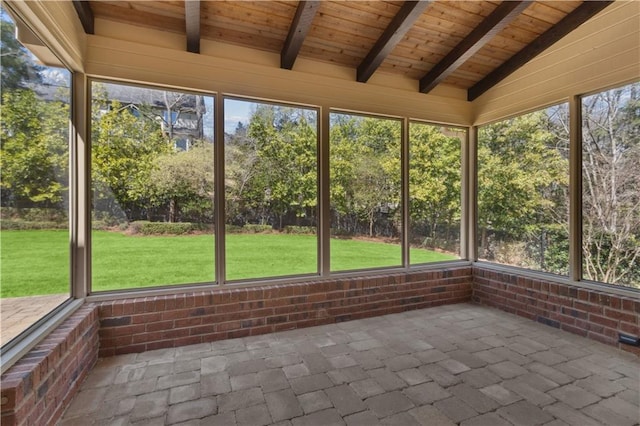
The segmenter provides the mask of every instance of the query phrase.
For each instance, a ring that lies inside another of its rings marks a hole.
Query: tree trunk
[[[172,198],[169,203],[169,222],[172,223],[176,222],[177,218],[177,201],[173,198]]]

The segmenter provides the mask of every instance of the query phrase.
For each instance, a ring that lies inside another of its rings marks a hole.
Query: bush
[[[67,212],[64,210],[52,208],[25,208],[3,207],[0,210],[3,220],[7,219],[7,220],[11,219],[20,220],[27,222],[54,222],[67,223]]]
[[[225,225],[225,231],[227,234],[234,233],[241,233],[243,232],[243,228],[241,226],[235,225]]]
[[[308,226],[285,226],[284,231],[284,233],[288,234],[307,235],[315,235],[316,233],[316,227]]]
[[[242,227],[244,232],[247,233],[265,233],[272,232],[274,228],[270,225],[251,224],[247,224]]]
[[[201,231],[207,231],[209,227],[204,224],[199,224],[187,222],[179,222],[175,223],[161,222],[136,221],[129,224],[129,229],[133,234],[150,235],[183,235]]]
[[[8,220],[3,219],[0,228],[3,230],[40,230],[63,229],[67,229],[69,224],[65,222],[43,221],[38,221]]]

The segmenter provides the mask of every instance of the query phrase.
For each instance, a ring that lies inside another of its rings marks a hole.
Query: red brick
[[[250,335],[250,329],[240,329],[238,330],[234,330],[227,332],[226,333],[229,339],[239,338],[246,337]]]
[[[274,328],[273,325],[263,325],[265,326],[252,327],[250,330],[250,335],[254,336],[255,335],[259,335],[266,334],[274,332]]]
[[[148,323],[145,327],[146,327],[146,332],[150,333],[156,331],[164,330],[168,330],[174,327],[175,322],[170,320],[166,321],[161,321]]]
[[[175,339],[174,341],[175,347],[185,346],[189,345],[198,344],[203,343],[202,336],[187,336],[189,337],[184,337]]]
[[[617,328],[619,323],[618,321],[603,316],[592,314],[589,315],[589,320],[592,322],[608,327],[613,328]]]
[[[138,353],[143,352],[147,349],[146,344],[139,344],[135,345],[128,345],[123,347],[119,347],[115,348],[115,355],[122,355],[132,353]]]
[[[595,305],[590,303],[585,303],[577,301],[574,301],[573,306],[575,309],[591,313],[602,314],[603,310],[603,307],[599,305]]]
[[[587,336],[587,332],[585,329],[567,324],[561,324],[561,329],[565,331],[585,337]]]
[[[171,340],[166,340],[148,343],[146,346],[145,351],[149,351],[153,350],[171,348],[175,346],[175,343],[173,339],[169,339]]]
[[[640,337],[640,325],[624,322],[620,322],[620,326],[619,328],[622,332],[633,335],[639,337]]]
[[[604,316],[611,319],[615,320],[624,321],[631,323],[637,322],[639,320],[637,315],[619,311],[607,308],[605,308],[604,312]]]
[[[163,331],[155,331],[153,332],[147,332],[138,334],[131,336],[122,336],[125,337],[129,337],[130,342],[128,343],[122,342],[124,343],[115,346],[119,346],[117,347],[127,346],[130,344],[134,344],[147,343],[153,341],[159,340],[163,338]]]
[[[175,328],[181,328],[192,327],[197,326],[202,324],[202,318],[200,317],[192,317],[194,318],[190,318],[176,319],[173,323]]]
[[[216,331],[220,332],[224,332],[232,330],[236,330],[241,328],[241,322],[239,321],[234,321],[230,322],[220,323],[216,325]]]
[[[131,318],[132,320],[132,324],[147,323],[159,321],[162,319],[162,313],[160,312],[152,312],[154,313],[149,313],[137,315],[133,315]]]
[[[195,327],[189,327],[188,329],[184,329],[186,333],[188,331],[189,335],[194,336],[212,333],[216,331],[216,327],[215,324],[204,324],[206,325],[202,325]]]

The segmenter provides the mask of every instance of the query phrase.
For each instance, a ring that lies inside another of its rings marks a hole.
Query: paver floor
[[[554,425],[637,425],[640,421],[640,361],[637,357],[608,346],[493,309],[467,304],[459,304],[266,335],[100,359],[61,419],[60,425],[283,425],[464,425]]]
[[[12,298],[0,298],[0,321],[2,325],[0,332],[0,345],[3,345],[25,330],[69,298],[69,294],[57,295],[33,296]]]

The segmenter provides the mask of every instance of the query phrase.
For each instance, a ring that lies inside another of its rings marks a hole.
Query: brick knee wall
[[[440,305],[471,301],[472,268],[467,266],[430,271],[388,274],[363,278],[347,278],[324,281],[296,283],[283,285],[236,288],[232,286],[199,292],[103,302],[99,304],[100,328],[100,357],[186,345],[319,325]]]
[[[640,348],[618,343],[618,334],[623,333],[638,337],[640,333],[640,300],[609,293],[605,289],[595,290],[537,279],[526,278],[515,273],[507,273],[474,266],[473,271],[473,302],[493,307],[531,319],[544,324],[615,346],[640,356]]]
[[[22,425],[49,425],[57,422],[84,379],[97,360],[98,354],[98,310],[95,305],[85,304],[15,364],[6,371],[0,379],[1,395],[1,424],[5,426]]]

